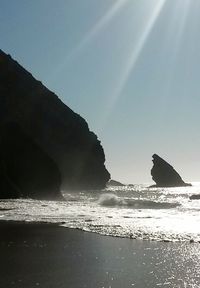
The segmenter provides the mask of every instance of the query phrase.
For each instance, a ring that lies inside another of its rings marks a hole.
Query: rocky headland
[[[153,157],[153,166],[151,170],[152,179],[156,182],[156,185],[152,185],[151,187],[176,187],[187,186],[191,186],[191,184],[187,183],[184,182],[181,177],[172,166],[163,159],[156,154],[155,154],[151,157]]]
[[[14,196],[42,198],[48,189],[50,195],[54,197],[62,185],[66,189],[103,189],[111,176],[105,167],[105,157],[103,149],[100,142],[95,134],[89,130],[88,124],[82,117],[74,112],[60,100],[57,96],[38,81],[26,70],[9,56],[0,49],[0,141],[0,181],[4,187],[0,192],[0,198],[4,198]],[[13,191],[12,195],[9,195],[9,191]],[[26,171],[26,177],[22,175]],[[40,190],[44,191],[40,195]]]
[[[25,134],[18,124],[10,122],[4,125],[4,126],[1,130],[0,153],[0,172],[1,170],[0,179],[0,192],[1,198],[25,198],[29,197],[33,199],[62,199],[60,192],[61,180],[61,174],[56,164],[38,144],[29,136]]]

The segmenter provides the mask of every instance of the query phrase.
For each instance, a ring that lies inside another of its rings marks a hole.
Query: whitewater
[[[93,232],[105,235],[135,239],[153,240],[160,241],[181,241],[200,242],[200,200],[189,200],[191,195],[200,193],[200,183],[192,183],[193,187],[163,188],[148,188],[148,185],[137,185],[118,187],[110,187],[104,190],[98,191],[87,191],[71,192],[63,191],[65,201],[43,201],[28,199],[0,200],[0,220],[6,220],[32,222],[56,223],[65,227],[84,230],[84,231]]]

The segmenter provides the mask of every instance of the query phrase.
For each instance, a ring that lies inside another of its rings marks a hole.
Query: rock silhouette
[[[16,123],[8,123],[1,129],[0,148],[0,160],[1,158],[0,167],[0,198],[17,198],[21,197],[25,198],[42,199],[62,199],[60,191],[61,181],[61,177],[60,172],[55,163],[28,135],[26,135]]]
[[[112,179],[108,181],[110,182],[107,183],[108,188],[110,186],[125,186],[125,185],[118,181]]]
[[[191,186],[191,184],[186,183],[182,180],[181,176],[177,173],[173,167],[163,159],[156,154],[155,154],[151,157],[153,157],[153,166],[151,170],[152,179],[156,182],[156,185],[151,186],[154,187],[174,187],[187,186]]]
[[[21,66],[8,55],[0,49],[0,122],[2,127],[9,122],[14,122],[18,124],[24,134],[28,135],[33,141],[39,145],[41,149],[53,159],[61,173],[63,187],[71,189],[97,189],[104,188],[110,177],[110,175],[105,167],[105,158],[104,151],[99,140],[95,134],[89,130],[88,125],[82,117],[74,112],[59,99],[54,93],[50,91]]]
[[[189,197],[191,201],[192,200],[200,200],[200,194],[195,194],[193,195],[192,195]]]

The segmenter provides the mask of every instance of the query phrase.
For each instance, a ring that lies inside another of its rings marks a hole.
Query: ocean
[[[28,199],[4,200],[0,200],[0,220],[7,220],[31,222],[59,223],[62,226],[110,236],[169,242],[179,241],[196,242],[200,242],[200,200],[190,200],[189,197],[193,194],[200,194],[200,183],[192,183],[193,187],[163,188],[148,188],[148,185],[137,185],[117,187],[110,187],[100,191],[83,191],[75,192],[63,191],[65,201],[43,201]]]

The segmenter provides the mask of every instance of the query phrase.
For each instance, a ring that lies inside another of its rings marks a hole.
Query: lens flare
[[[105,28],[109,23],[117,14],[129,0],[119,0],[115,2],[115,3],[108,11],[96,24],[93,28],[93,29],[88,32],[88,33],[82,40],[78,45],[72,52],[68,57],[69,58],[75,56],[83,49],[97,36],[99,32]]]
[[[131,54],[130,54],[128,59],[123,70],[120,78],[118,82],[115,86],[114,90],[111,97],[108,100],[107,112],[104,118],[103,123],[100,130],[103,129],[103,128],[106,123],[108,118],[112,111],[126,84],[130,75],[133,70],[136,63],[139,58],[145,44],[154,26],[156,21],[162,10],[166,1],[167,0],[159,0],[161,1],[156,1],[156,3],[151,12],[148,19],[144,30],[141,35],[141,36],[138,40],[137,44],[133,46]]]
[[[67,55],[62,63],[58,69],[57,67],[57,73],[62,71],[68,63],[69,62],[71,61],[88,46],[101,31],[106,28],[106,27],[125,5],[126,3],[130,1],[131,0],[117,0],[111,7],[107,12],[82,39],[78,44],[76,47],[74,47],[72,51]]]
[[[170,67],[170,74],[168,74],[165,80],[165,85],[163,93],[163,97],[167,97],[170,93],[170,89],[171,89],[174,76],[175,66],[176,68],[177,63],[178,55],[180,51],[183,38],[186,24],[191,6],[191,1],[189,0],[177,0],[176,4],[173,8],[171,20],[169,24],[168,34],[166,37],[165,47],[169,47],[169,42],[171,44],[173,40],[173,45],[171,45],[171,54],[168,60],[168,67]]]

